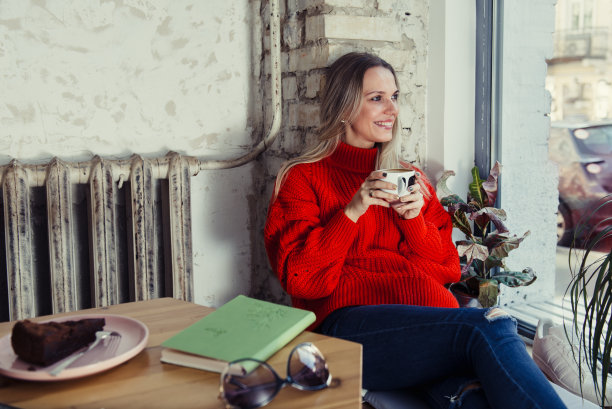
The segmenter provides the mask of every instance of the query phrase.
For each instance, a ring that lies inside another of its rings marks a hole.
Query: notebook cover
[[[227,362],[242,358],[254,358],[264,361],[284,346],[316,320],[313,312],[273,303],[239,295],[208,315],[162,343],[163,347],[219,361]],[[162,352],[162,361],[170,362],[170,354]],[[200,359],[197,368],[219,371],[217,369],[203,368],[204,360]],[[185,359],[181,362],[171,362],[186,366]],[[215,368],[219,367],[218,362],[211,365]]]

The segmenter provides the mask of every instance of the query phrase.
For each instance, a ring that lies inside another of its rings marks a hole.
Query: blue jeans
[[[363,388],[370,390],[390,390],[407,389],[418,391],[431,406],[437,408],[505,408],[509,409],[550,408],[559,409],[565,406],[526,350],[524,343],[517,334],[515,321],[500,309],[440,308],[402,305],[349,306],[335,311],[326,318],[317,330],[321,333],[359,343],[363,345]]]

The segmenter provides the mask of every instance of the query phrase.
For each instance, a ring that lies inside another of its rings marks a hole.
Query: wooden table
[[[169,298],[146,301],[129,303],[32,319],[38,321],[61,316],[94,313],[103,313],[123,315],[137,319],[148,326],[150,333],[147,347],[134,358],[123,364],[104,372],[83,378],[53,382],[40,382],[17,380],[0,376],[0,402],[21,408],[142,408],[185,408],[224,409],[224,403],[218,399],[220,374],[160,363],[161,343],[168,338],[211,312],[211,308]],[[313,392],[302,391],[286,386],[266,408],[282,408],[303,409],[361,408],[361,345],[354,343],[309,332],[303,332],[284,348],[267,360],[281,376],[286,376],[286,362],[290,349],[298,343],[307,341],[315,343],[327,359],[330,370],[335,381],[329,389]],[[11,332],[13,322],[0,323],[0,338]]]

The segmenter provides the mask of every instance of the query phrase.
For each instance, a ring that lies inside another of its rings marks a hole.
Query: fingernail
[[[409,188],[408,188],[411,193],[413,190],[413,186],[409,186]]]
[[[386,174],[388,173],[384,172],[382,173],[383,177],[386,177],[388,175]]]
[[[415,175],[417,176],[420,176],[421,174],[421,173],[417,171],[416,173],[415,171]]]

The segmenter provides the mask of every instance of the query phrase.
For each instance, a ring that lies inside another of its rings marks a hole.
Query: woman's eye
[[[380,95],[378,95],[371,98],[371,101],[382,101],[383,99],[384,98]],[[396,101],[398,100],[398,94],[393,94],[390,98],[391,100]]]

